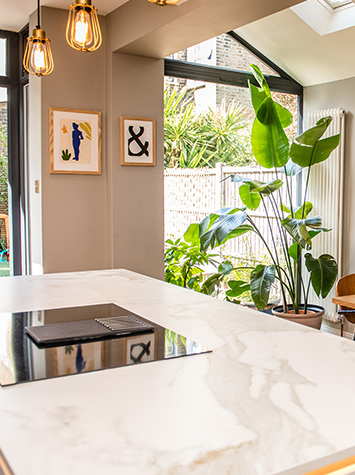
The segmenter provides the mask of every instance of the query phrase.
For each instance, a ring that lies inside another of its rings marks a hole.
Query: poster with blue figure
[[[74,122],[72,124],[73,131],[72,132],[72,143],[74,151],[74,155],[73,160],[79,161],[80,149],[80,142],[85,139],[84,138],[82,131],[79,129],[79,125]]]
[[[101,113],[93,111],[78,111],[66,109],[58,109],[50,108],[50,169],[51,173],[70,173],[93,174],[101,174]]]

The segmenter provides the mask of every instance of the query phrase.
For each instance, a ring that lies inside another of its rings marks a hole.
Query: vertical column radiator
[[[331,116],[333,120],[323,138],[340,133],[341,137],[339,146],[326,161],[312,167],[310,177],[307,200],[311,202],[314,206],[311,216],[319,215],[323,217],[323,227],[333,230],[329,232],[322,232],[313,239],[311,253],[315,258],[322,254],[331,254],[336,260],[339,266],[338,277],[342,276],[342,247],[343,217],[344,151],[345,111],[339,107],[334,109],[322,110],[309,113],[308,120],[308,127],[314,126],[319,119],[326,116]],[[335,306],[332,302],[332,298],[335,294],[334,287],[326,299],[318,299],[312,288],[310,291],[309,302],[325,307],[325,319],[336,322],[338,320]],[[305,171],[303,178],[305,184],[306,175]]]

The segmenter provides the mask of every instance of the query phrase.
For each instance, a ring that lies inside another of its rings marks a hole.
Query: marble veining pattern
[[[223,302],[124,270],[90,272],[0,279],[1,311],[19,311],[108,302],[113,302],[149,319],[183,334],[212,349],[212,353],[31,383],[0,389],[0,446],[16,475],[54,475],[72,472],[76,474],[215,475],[224,474],[253,475],[301,475],[305,470],[299,466],[328,455],[337,460],[339,451],[347,448],[349,455],[355,453],[355,414],[350,410],[355,392],[355,343]]]

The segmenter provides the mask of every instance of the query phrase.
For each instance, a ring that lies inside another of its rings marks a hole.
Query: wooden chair
[[[6,242],[6,243],[9,248],[9,219],[8,215],[1,213],[0,214],[0,219],[3,219],[5,223]],[[2,261],[4,260],[4,256],[6,255],[8,259],[9,253],[9,249],[3,250],[5,251],[0,252],[0,261]]]
[[[336,284],[336,295],[339,297],[349,295],[355,295],[355,274],[350,274],[340,278]],[[338,310],[339,318],[341,322],[341,336],[343,337],[344,316],[350,323],[355,324],[355,309],[351,309],[351,308],[340,305],[340,310]],[[353,338],[355,341],[355,332]]]

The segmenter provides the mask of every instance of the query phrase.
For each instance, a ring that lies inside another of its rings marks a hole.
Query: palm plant
[[[272,261],[270,265],[259,264],[252,270],[250,278],[250,290],[253,301],[261,311],[268,302],[271,285],[277,280],[279,281],[284,312],[287,313],[290,304],[296,314],[300,313],[300,306],[303,301],[306,314],[311,284],[318,296],[325,298],[333,286],[337,275],[337,264],[334,258],[327,253],[315,258],[310,252],[312,245],[312,241],[319,233],[331,231],[322,227],[322,218],[318,216],[309,216],[314,206],[307,199],[310,173],[313,166],[326,160],[339,143],[339,135],[322,138],[331,121],[331,117],[323,117],[317,124],[300,135],[290,145],[284,130],[293,122],[291,113],[272,99],[269,87],[264,77],[258,68],[252,64],[253,73],[260,87],[249,84],[251,97],[256,116],[252,128],[251,141],[253,153],[259,164],[266,168],[274,168],[277,178],[267,183],[232,174],[229,179],[240,184],[239,194],[245,208],[226,208],[210,214],[198,225],[193,225],[192,229],[199,238],[202,251],[222,245],[228,240],[252,231],[257,234],[268,252]],[[268,243],[247,210],[255,210],[260,206],[264,206],[272,241]],[[303,202],[295,205],[291,191],[292,179],[304,169],[306,177]],[[302,260],[309,274],[308,283],[305,275],[301,275]],[[277,222],[277,233],[272,228],[272,219]],[[281,187],[285,188],[285,203],[281,192]]]
[[[198,122],[198,135],[200,144],[204,144],[206,148],[205,157],[209,166],[214,167],[217,162],[223,162],[232,165],[236,163],[240,165],[243,160],[247,161],[249,157],[245,145],[241,137],[240,132],[247,127],[248,123],[245,117],[245,108],[232,102],[226,107],[224,98],[220,107],[216,110],[209,108],[206,114],[200,115]]]
[[[164,147],[165,167],[193,168],[200,167],[214,167],[217,162],[223,162],[231,165],[234,164],[243,165],[249,162],[251,154],[246,145],[245,136],[241,134],[249,125],[245,117],[245,111],[243,107],[232,103],[226,108],[223,100],[220,109],[216,111],[209,109],[206,113],[197,114],[193,100],[195,91],[185,87],[180,90],[176,88],[171,91],[166,88],[164,98]]]

